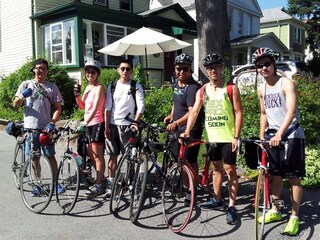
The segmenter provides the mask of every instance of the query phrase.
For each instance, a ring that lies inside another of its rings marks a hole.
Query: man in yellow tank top
[[[199,90],[196,95],[196,101],[192,111],[189,116],[184,136],[188,137],[202,106],[204,106],[205,112],[205,126],[207,133],[209,142],[216,144],[213,154],[208,157],[213,163],[213,187],[215,196],[200,207],[204,210],[208,210],[223,206],[223,202],[221,197],[221,193],[223,173],[223,167],[228,177],[229,199],[226,215],[226,223],[235,225],[238,219],[236,212],[235,205],[238,188],[238,178],[236,170],[236,154],[238,146],[237,142],[239,137],[242,123],[242,109],[239,90],[236,85],[232,85],[232,97],[230,98],[227,91],[227,83],[222,75],[223,65],[224,60],[219,54],[213,53],[206,56],[203,63],[206,68],[210,82],[204,86],[204,91]]]

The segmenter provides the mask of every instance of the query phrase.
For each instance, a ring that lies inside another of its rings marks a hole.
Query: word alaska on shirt
[[[282,105],[280,93],[274,93],[276,94],[271,94],[265,95],[264,104],[266,109],[275,108],[282,107]]]

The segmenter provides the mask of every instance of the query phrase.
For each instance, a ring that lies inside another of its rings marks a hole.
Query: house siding
[[[32,58],[32,34],[30,30],[31,28],[31,21],[30,17],[32,13],[31,10],[31,1],[11,0],[1,0],[0,14],[1,18],[0,26],[1,32],[1,40],[0,63],[0,75],[2,74],[6,75],[14,71],[19,67],[27,62],[28,58]]]
[[[290,48],[290,39],[292,36],[290,38],[289,30],[289,26],[287,25],[279,25],[277,26],[272,26],[265,28],[261,28],[260,32],[262,33],[266,33],[273,32],[281,41],[287,48]]]

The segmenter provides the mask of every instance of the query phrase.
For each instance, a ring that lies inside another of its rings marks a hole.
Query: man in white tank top
[[[303,190],[301,183],[301,177],[305,176],[304,132],[301,126],[299,112],[296,104],[297,100],[296,87],[295,83],[290,79],[276,74],[276,67],[273,50],[266,48],[260,48],[255,51],[252,58],[258,73],[264,77],[265,82],[259,86],[258,91],[261,112],[260,119],[260,139],[266,139],[265,133],[272,132],[275,134],[269,138],[271,147],[268,151],[269,167],[269,171],[272,176],[271,185],[271,195],[273,200],[279,199],[283,190],[283,178],[289,179],[292,190],[292,209],[291,216],[285,229],[283,234],[290,235],[296,235],[299,230],[299,221],[298,216]],[[271,210],[266,215],[265,222],[268,223],[281,220],[282,216],[277,206],[273,205]],[[288,144],[287,150],[280,146],[281,140],[286,140]]]

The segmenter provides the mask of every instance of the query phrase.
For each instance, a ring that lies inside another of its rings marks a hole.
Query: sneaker
[[[111,189],[110,188],[106,189],[105,199],[106,198],[110,198],[111,194]]]
[[[272,209],[268,211],[265,216],[265,223],[269,223],[277,221],[279,221],[283,218],[282,217],[280,212],[276,212],[276,211]],[[258,218],[258,222],[261,223],[262,223],[263,219],[263,216],[261,216]]]
[[[32,197],[36,197],[40,196],[41,192],[41,188],[39,186],[35,186],[32,191],[31,193]]]
[[[110,198],[111,194],[111,190],[113,183],[113,178],[107,178],[106,184],[107,186],[105,197],[106,198]]]
[[[236,212],[236,211],[235,207],[228,207],[226,213],[226,220],[227,224],[233,225],[237,223],[238,219]]]
[[[105,189],[102,187],[95,184],[95,186],[94,184],[92,188],[91,188],[89,193],[86,193],[87,197],[87,198],[91,198],[101,195],[105,193]]]
[[[57,187],[57,191],[59,195],[60,194],[64,192],[66,190],[60,185],[62,184],[58,183]]]
[[[285,229],[283,233],[286,235],[293,236],[297,234],[299,230],[299,225],[300,223],[298,217],[290,217],[290,218]]]
[[[222,200],[218,201],[214,198],[211,198],[211,199],[204,204],[203,204],[200,206],[202,210],[210,210],[215,208],[222,207],[223,205],[223,204]]]

